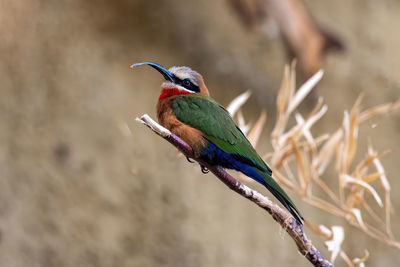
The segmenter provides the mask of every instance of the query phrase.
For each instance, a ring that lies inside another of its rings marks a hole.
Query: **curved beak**
[[[140,62],[142,63],[137,63],[130,66],[130,68],[132,68],[143,65],[148,65],[152,67],[161,73],[166,80],[169,81],[174,82],[174,77],[172,73],[169,70],[162,66],[156,63],[152,62]]]

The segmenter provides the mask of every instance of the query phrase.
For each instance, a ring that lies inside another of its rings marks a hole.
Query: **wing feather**
[[[237,126],[227,111],[219,104],[211,98],[207,96],[197,95],[182,95],[174,99],[172,103],[173,111],[178,120],[188,125],[201,131],[208,140],[227,153],[231,154],[236,159],[245,163],[252,165],[260,170],[271,174],[271,170],[261,158],[255,150],[242,132]]]

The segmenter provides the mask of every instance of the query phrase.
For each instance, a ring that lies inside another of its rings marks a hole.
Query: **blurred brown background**
[[[275,98],[287,57],[281,40],[268,33],[268,26],[259,25],[250,30],[243,25],[226,0],[189,1],[181,0],[56,1],[36,0],[24,1],[0,0],[0,266],[301,266],[309,266],[308,262],[298,254],[292,241],[267,214],[253,204],[232,192],[211,175],[202,175],[198,167],[190,164],[167,143],[133,120],[137,116],[147,112],[154,117],[161,76],[149,68],[130,70],[128,65],[142,61],[154,61],[167,66],[188,65],[202,73],[214,98],[225,105],[237,95],[248,88],[254,92],[245,112],[248,117],[254,116],[264,106],[269,112],[269,120],[259,150],[269,150],[268,136],[274,120]],[[328,115],[316,127],[321,133],[340,126],[344,109],[349,109],[361,91],[365,94],[363,108],[399,99],[400,71],[400,3],[396,0],[317,1],[307,0],[306,4],[314,18],[340,35],[346,44],[346,53],[328,55],[324,65],[325,75],[319,89],[329,106]],[[372,120],[362,126],[360,146],[364,147],[369,136],[379,151],[390,148],[392,152],[382,160],[393,188],[392,200],[394,204],[393,232],[400,239],[400,200],[398,172],[400,117],[398,113]],[[400,261],[400,251],[383,245],[348,226],[344,246],[350,257],[363,256],[364,247],[372,253],[366,266],[393,266]],[[304,215],[315,222],[330,225],[344,222],[295,199]],[[315,236],[315,243],[325,255],[329,255]],[[339,258],[337,266],[345,265]],[[376,122],[378,127],[370,128]]]

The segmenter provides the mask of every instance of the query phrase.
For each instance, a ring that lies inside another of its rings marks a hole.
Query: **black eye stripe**
[[[178,84],[186,89],[187,89],[194,92],[200,92],[200,87],[195,84],[188,78],[182,80],[178,78],[175,75],[175,83]]]

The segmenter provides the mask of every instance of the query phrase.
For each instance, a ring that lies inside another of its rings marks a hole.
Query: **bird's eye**
[[[186,86],[190,86],[191,84],[190,80],[189,79],[185,79],[183,80],[183,84],[186,88]]]

